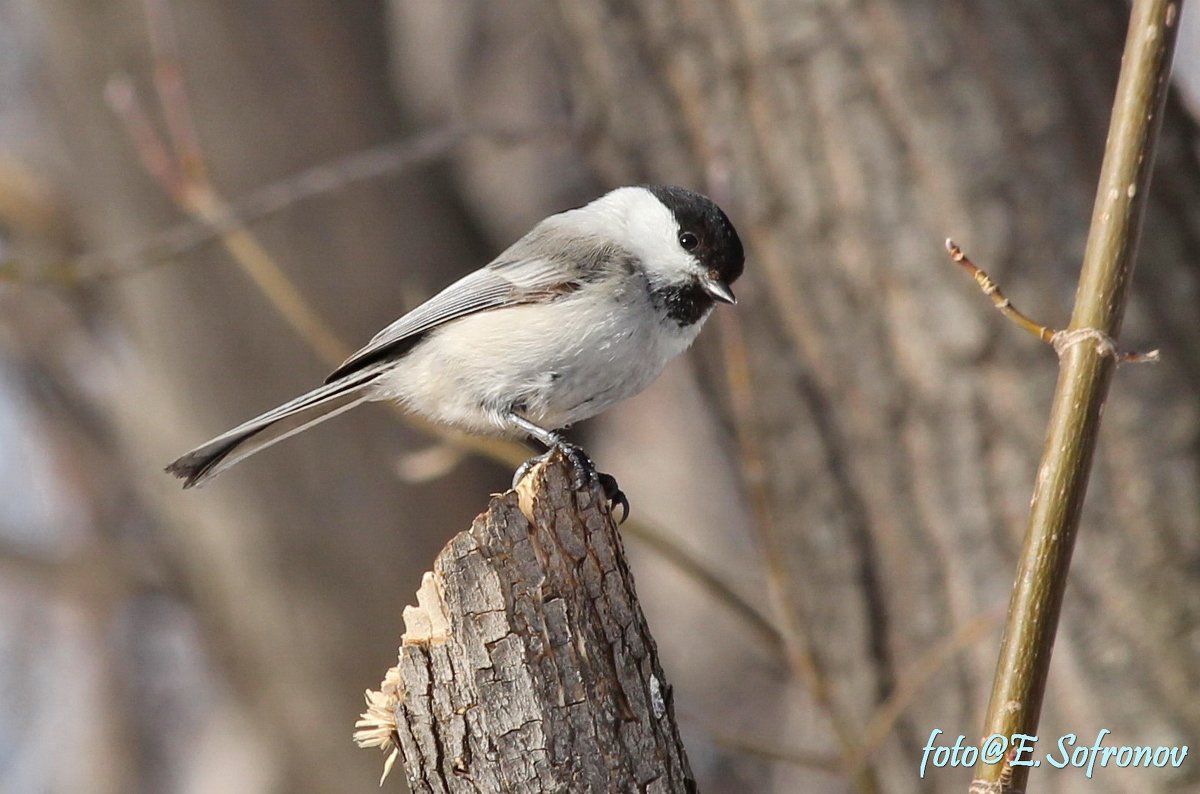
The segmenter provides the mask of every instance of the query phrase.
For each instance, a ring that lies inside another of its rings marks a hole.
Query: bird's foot
[[[523,462],[514,473],[512,484],[514,488],[530,471],[533,467],[544,461],[556,451],[560,451],[571,463],[573,472],[572,489],[581,490],[598,483],[610,507],[610,512],[618,505],[621,509],[621,517],[618,523],[623,523],[629,517],[630,508],[628,500],[613,476],[596,470],[595,465],[581,447],[565,442],[561,442],[547,452]]]
[[[557,445],[557,449],[571,462],[573,474],[572,486],[573,490],[581,490],[598,481],[599,474],[590,458],[580,446],[564,442]]]

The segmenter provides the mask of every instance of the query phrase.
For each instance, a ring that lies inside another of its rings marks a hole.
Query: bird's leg
[[[547,447],[547,452],[526,461],[520,465],[514,474],[513,487],[526,475],[533,466],[542,461],[555,450],[559,450],[573,463],[574,479],[572,486],[575,490],[580,490],[594,482],[600,485],[610,505],[619,505],[622,509],[621,523],[628,517],[630,509],[628,501],[614,477],[597,471],[594,464],[581,447],[566,441],[559,433],[543,428],[511,411],[505,418],[513,428],[518,429]]]
[[[561,450],[574,464],[575,474],[574,489],[581,489],[597,478],[597,473],[591,460],[581,448],[566,441],[560,434],[542,427],[510,411],[506,418],[509,424],[523,432],[547,448],[547,452],[523,463],[514,476],[514,486],[537,463],[545,459],[553,450]]]

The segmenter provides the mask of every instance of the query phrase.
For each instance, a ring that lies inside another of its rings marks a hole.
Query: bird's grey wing
[[[528,259],[508,257],[511,249],[489,265],[462,278],[404,315],[378,333],[366,346],[349,357],[325,381],[330,383],[378,361],[403,354],[432,329],[451,320],[482,311],[534,302],[573,290],[578,280],[577,273],[560,261],[540,258]]]

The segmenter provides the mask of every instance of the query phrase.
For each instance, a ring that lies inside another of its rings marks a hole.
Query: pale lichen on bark
[[[418,607],[405,609],[406,630],[399,660],[379,693],[368,693],[368,707],[355,738],[365,746],[380,746],[402,758],[413,792],[695,791],[695,785],[675,722],[670,687],[666,684],[612,517],[598,488],[571,490],[571,464],[556,456],[522,480],[520,491],[496,496],[470,529],[455,536],[439,554],[418,595]]]

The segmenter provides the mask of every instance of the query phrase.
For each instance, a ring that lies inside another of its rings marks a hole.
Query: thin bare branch
[[[114,75],[109,81],[105,90],[105,99],[122,124],[144,169],[172,199],[178,202],[183,199],[184,185],[184,176],[168,147],[162,139],[142,104],[131,79],[125,75]]]
[[[195,127],[183,77],[173,19],[169,3],[164,0],[143,0],[153,64],[153,79],[169,140],[186,184],[204,184],[208,182],[206,165]]]
[[[314,166],[260,188],[227,204],[227,215],[205,221],[193,217],[127,248],[86,253],[75,259],[38,267],[22,266],[14,260],[0,275],[0,280],[19,281],[24,284],[66,287],[124,278],[171,263],[184,254],[220,238],[223,233],[243,227],[304,202],[366,181],[394,176],[410,168],[447,157],[466,141],[479,139],[509,145],[567,142],[572,138],[569,127],[542,126],[525,130],[512,127],[459,126],[434,129],[356,152]]]
[[[318,354],[326,365],[334,367],[350,355],[352,349],[339,339],[333,330],[319,315],[257,238],[241,225],[228,228],[220,234],[221,242],[246,274],[285,320]],[[191,183],[187,192],[186,207],[195,216],[213,225],[230,223],[228,208],[217,194],[205,183]]]
[[[1036,735],[1052,651],[1104,404],[1118,359],[1113,341],[1118,337],[1133,269],[1178,26],[1180,0],[1134,0],[1085,254],[1068,333],[1076,340],[1060,349],[1060,371],[1045,442],[982,735]],[[970,790],[979,794],[1025,790],[1029,769],[979,760]]]
[[[1055,331],[1034,321],[1015,307],[986,272],[974,264],[954,241],[949,238],[944,242],[952,260],[967,271],[1002,314],[1022,329],[1036,337],[1043,342],[1050,343]]]

